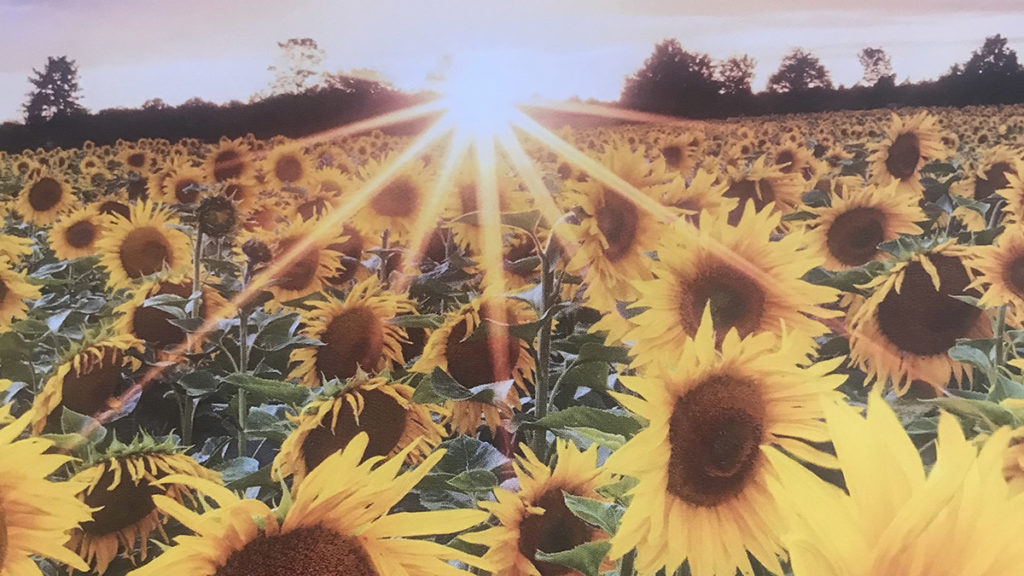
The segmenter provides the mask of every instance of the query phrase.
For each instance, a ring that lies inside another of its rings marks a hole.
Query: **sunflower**
[[[784,213],[792,212],[801,202],[803,193],[810,188],[799,173],[785,173],[780,166],[768,164],[768,156],[761,156],[751,165],[745,168],[728,167],[729,185],[723,195],[727,198],[735,199],[739,202],[729,214],[728,220],[731,225],[737,225],[743,216],[746,204],[751,203],[757,211],[761,211],[770,205],[777,211]]]
[[[406,385],[392,382],[382,377],[371,378],[360,372],[343,386],[337,387],[308,404],[295,420],[299,426],[284,441],[273,465],[272,476],[278,480],[294,475],[294,484],[298,484],[330,455],[345,448],[357,434],[364,433],[369,436],[369,443],[363,456],[364,459],[380,456],[391,457],[411,446],[406,455],[410,463],[421,462],[441,441],[445,429],[433,421],[431,412],[426,405],[411,402],[414,389]]]
[[[650,260],[645,254],[656,246],[663,227],[655,217],[618,191],[612,190],[595,180],[589,179],[583,182],[567,182],[570,192],[566,201],[578,205],[583,214],[571,233],[580,245],[565,267],[569,273],[583,275],[587,286],[585,293],[589,305],[603,312],[614,309],[617,301],[631,301],[638,295],[635,284],[651,277]],[[599,160],[623,180],[652,197],[656,194],[656,186],[672,179],[663,170],[663,161],[647,162],[644,152],[620,145],[606,148]]]
[[[204,163],[204,172],[215,182],[224,182],[230,180],[246,180],[253,174],[255,167],[251,159],[251,153],[240,139],[231,140],[223,137],[218,144],[206,156]]]
[[[130,170],[145,176],[149,174],[152,165],[155,158],[150,152],[144,149],[135,147],[129,147],[123,149],[118,155],[118,159]]]
[[[71,480],[84,486],[77,497],[94,512],[73,531],[68,547],[83,557],[97,574],[104,574],[112,560],[119,554],[123,554],[135,561],[146,559],[149,538],[155,530],[163,533],[166,515],[157,510],[153,497],[158,494],[180,503],[195,503],[193,495],[185,486],[160,481],[169,476],[182,475],[219,482],[219,474],[202,466],[192,458],[180,453],[180,447],[170,442],[159,443],[146,435],[128,445],[116,441],[107,451],[106,455],[76,474]]]
[[[721,179],[716,173],[704,168],[700,168],[689,182],[680,176],[676,176],[671,181],[655,188],[659,203],[678,209],[687,220],[695,224],[699,221],[700,214],[707,212],[716,216],[727,214],[734,210],[739,203],[738,199],[724,196],[729,187],[728,182]]]
[[[62,177],[50,172],[44,172],[32,179],[24,186],[19,194],[15,203],[15,208],[22,219],[38,226],[46,226],[54,222],[63,211],[77,203],[70,186]]]
[[[366,247],[365,242],[359,230],[347,222],[342,228],[339,236],[342,240],[329,244],[327,248],[340,254],[341,262],[340,266],[336,268],[334,276],[327,279],[328,283],[336,287],[344,287],[353,282],[363,281],[373,273],[362,262],[364,250]]]
[[[326,238],[319,228],[319,220],[303,221],[299,219],[293,221],[286,229],[277,233],[267,233],[257,236],[269,246],[273,246],[271,266],[276,266],[292,251],[306,242],[310,242],[301,252],[276,273],[275,277],[266,288],[274,294],[274,301],[278,304],[298,299],[322,290],[327,279],[331,277],[339,266],[339,253],[326,247],[336,239]]]
[[[422,354],[411,370],[429,375],[435,367],[444,370],[463,386],[469,388],[510,380],[522,391],[528,391],[527,382],[532,381],[535,362],[528,343],[500,328],[523,324],[536,320],[536,314],[526,302],[510,298],[487,297],[475,299],[447,317],[444,323],[430,334]],[[510,387],[507,398],[497,398],[498,405],[469,401],[447,402],[446,407],[450,413],[448,422],[455,431],[473,434],[484,420],[494,433],[500,421],[501,409],[506,403],[519,406],[518,393]],[[470,338],[485,321],[488,330],[485,337]]]
[[[322,346],[296,349],[291,352],[291,362],[296,363],[289,377],[299,379],[303,385],[311,387],[319,386],[323,380],[339,379],[344,380],[355,375],[359,369],[372,373],[376,373],[404,363],[400,347],[406,339],[405,329],[389,323],[396,315],[415,313],[415,303],[403,295],[392,293],[381,288],[378,277],[374,275],[354,285],[344,302],[329,297],[326,301],[313,303],[311,309],[303,314],[301,334],[322,341]]]
[[[827,466],[835,463],[808,443],[828,441],[819,400],[840,397],[834,390],[846,377],[829,374],[842,360],[820,362],[803,369],[797,366],[805,360],[803,347],[784,339],[781,346],[773,335],[758,334],[741,339],[735,329],[728,331],[718,353],[710,310],[706,310],[696,335],[680,344],[672,366],[660,376],[619,377],[625,386],[642,396],[614,393],[621,404],[648,421],[650,425],[613,453],[605,465],[613,472],[632,476],[638,480],[608,556],[615,559],[636,548],[638,573],[650,575],[663,568],[670,572],[688,560],[692,576],[753,574],[748,554],[775,574],[783,574],[777,558],[783,551],[780,539],[785,530],[780,507],[767,488],[775,465],[762,454],[762,447],[778,445],[796,457]]]
[[[964,262],[964,250],[947,243],[895,265],[888,273],[878,277],[865,287],[874,291],[855,313],[847,317],[850,335],[851,358],[868,376],[867,383],[891,381],[898,394],[903,395],[916,380],[922,382],[941,392],[953,377],[957,381],[970,373],[970,367],[948,357],[947,351],[961,338],[988,338],[992,336],[992,328],[988,318],[981,309],[953,297],[958,294],[979,295],[971,289],[972,279],[970,271]]]
[[[527,446],[521,445],[523,456],[517,456],[515,468],[519,483],[518,493],[499,488],[494,489],[496,501],[480,502],[480,506],[491,513],[498,520],[498,525],[479,532],[461,535],[463,541],[490,547],[483,558],[497,568],[493,576],[550,576],[576,573],[565,567],[536,560],[536,552],[553,553],[566,551],[588,542],[608,539],[609,535],[591,526],[571,512],[565,503],[564,494],[603,501],[596,488],[608,482],[607,474],[597,467],[597,446],[593,445],[583,453],[567,441],[559,441],[557,447],[557,462],[552,470],[538,459]],[[604,566],[605,571],[615,566]]]
[[[53,559],[78,570],[88,570],[88,564],[66,547],[68,532],[81,522],[90,519],[90,510],[74,497],[81,486],[78,482],[51,482],[46,478],[72,459],[52,452],[53,442],[40,438],[16,439],[29,424],[31,413],[27,413],[12,423],[0,429],[0,573],[4,576],[37,576],[41,573],[33,557],[40,556]]]
[[[774,164],[785,174],[798,174],[805,182],[814,183],[827,172],[827,165],[815,158],[812,151],[799,144],[787,144],[778,147],[774,153]]]
[[[985,199],[1010,186],[1009,176],[1013,176],[1017,178],[1024,176],[1024,165],[1019,152],[1005,146],[999,146],[987,152],[968,182],[971,189],[970,196],[977,200]]]
[[[121,334],[129,334],[159,351],[184,344],[187,336],[182,328],[171,323],[175,316],[157,307],[144,305],[147,299],[163,295],[171,295],[186,299],[190,297],[193,291],[192,277],[178,274],[169,276],[144,284],[135,290],[131,298],[114,311],[119,316],[114,329]],[[210,317],[213,312],[222,308],[226,303],[225,298],[212,287],[205,285],[201,287],[202,298],[198,311],[198,317],[205,319]],[[197,341],[193,346],[199,345]]]
[[[139,349],[140,343],[132,336],[120,335],[99,340],[84,346],[57,367],[34,402],[32,410],[33,416],[33,434],[41,434],[52,416],[60,417],[59,407],[63,406],[72,411],[89,416],[120,405],[119,394],[128,382],[124,369],[138,369],[139,362],[130,356],[130,351]]]
[[[263,170],[269,183],[279,188],[296,185],[303,185],[313,172],[312,163],[304,153],[302,143],[294,142],[275,147],[269,154],[263,164]]]
[[[1013,222],[1024,222],[1024,173],[1016,174],[1011,172],[1005,174],[1007,181],[1007,186],[998,192],[1006,199],[1006,204],[1002,209],[1008,223]]]
[[[92,205],[72,211],[63,216],[54,224],[49,233],[49,244],[58,259],[67,260],[90,256],[96,254],[96,245],[103,234],[104,228],[103,220],[97,205]]]
[[[896,181],[898,191],[911,193],[916,196],[923,192],[923,187],[920,183],[920,170],[928,161],[943,160],[948,157],[949,152],[942,142],[942,131],[938,124],[937,119],[925,110],[910,118],[906,118],[893,114],[886,140],[877,145],[867,161],[871,162],[872,182],[885,186]]]
[[[787,518],[788,529],[783,541],[789,551],[795,576],[873,576],[892,573],[902,576],[1002,576],[1019,573],[1024,558],[1024,549],[1019,544],[1019,535],[1024,529],[1024,495],[1011,495],[1001,472],[1009,431],[1000,430],[979,450],[966,441],[956,418],[944,413],[939,420],[936,463],[927,475],[917,450],[898,419],[877,392],[869,397],[866,419],[859,416],[857,409],[838,403],[825,406],[828,427],[845,480],[847,491],[828,484],[774,449],[766,451],[779,476],[768,485]]]
[[[636,365],[648,365],[662,358],[676,358],[683,338],[697,334],[704,309],[709,306],[721,339],[729,329],[736,328],[743,337],[753,333],[768,332],[778,335],[788,332],[792,339],[803,343],[808,353],[814,348],[814,337],[826,334],[827,329],[817,318],[835,317],[837,312],[822,307],[836,300],[836,290],[810,284],[801,279],[805,273],[821,263],[821,254],[808,247],[804,235],[794,231],[776,241],[771,241],[772,232],[779,226],[781,214],[767,209],[756,214],[749,204],[742,220],[734,227],[723,219],[702,214],[698,228],[681,221],[664,237],[658,252],[659,261],[654,267],[656,279],[638,285],[642,294],[633,307],[645,310],[630,320],[637,326],[626,339],[635,342]]]
[[[918,198],[897,191],[895,183],[885,186],[861,186],[858,178],[842,178],[832,182],[831,206],[811,209],[817,216],[816,227],[810,232],[811,244],[821,247],[825,257],[825,267],[831,270],[839,270],[860,266],[874,260],[881,260],[886,255],[877,246],[882,243],[893,240],[904,234],[914,235],[921,234],[923,230],[915,223],[928,220],[919,205]]]
[[[32,238],[24,238],[8,234],[4,234],[0,233],[0,259],[5,259],[13,266],[19,265],[24,257],[32,254],[35,243]]]
[[[477,256],[482,255],[484,250],[485,234],[479,203],[480,190],[476,172],[476,165],[475,161],[468,161],[454,180],[453,189],[450,193],[448,204],[441,215],[450,220],[445,224],[451,231],[455,244],[468,253]],[[530,206],[528,195],[519,190],[517,180],[506,170],[496,169],[497,175],[498,209],[501,214],[528,210]]]
[[[686,132],[661,144],[658,150],[664,162],[666,170],[678,172],[683,179],[688,178],[692,172],[703,160],[703,150],[705,142],[704,135],[699,132]]]
[[[108,286],[115,289],[129,287],[138,279],[164,270],[175,271],[186,269],[190,264],[189,238],[182,232],[172,227],[179,222],[169,209],[148,201],[131,205],[129,219],[118,216],[112,217],[102,238],[95,245],[100,254],[100,263],[109,273]]]
[[[248,215],[251,210],[258,204],[259,198],[259,187],[254,181],[250,180],[229,179],[219,183],[220,187],[221,195],[235,203],[236,208],[240,213]]]
[[[207,173],[202,168],[184,165],[171,170],[163,179],[156,199],[168,204],[196,204],[199,200],[208,177]]]
[[[38,286],[28,283],[26,274],[15,271],[7,258],[0,256],[0,332],[6,332],[10,327],[13,321],[27,317],[28,307],[25,300],[34,300],[41,297],[41,292]]]
[[[355,216],[354,221],[365,237],[378,237],[386,230],[390,230],[390,238],[399,241],[405,240],[411,232],[427,205],[431,184],[431,174],[426,165],[420,160],[414,160],[401,168],[395,176],[377,190],[373,197]],[[379,161],[369,159],[358,171],[358,185],[362,186],[375,177],[396,160],[393,156],[387,155]]]
[[[971,265],[979,274],[969,288],[978,288],[987,287],[978,302],[979,307],[986,308],[1009,304],[1018,325],[1024,318],[1024,230],[1013,228],[1006,231],[997,238],[997,244],[989,246],[977,246],[973,248]]]
[[[446,451],[438,449],[417,467],[399,476],[399,471],[412,445],[388,460],[378,457],[362,460],[368,442],[366,434],[359,434],[341,451],[330,456],[294,488],[290,508],[274,511],[258,499],[240,499],[228,490],[205,480],[174,476],[165,479],[193,486],[215,500],[220,506],[199,516],[166,497],[153,496],[158,508],[175,518],[198,535],[179,537],[176,544],[146,566],[129,573],[133,576],[162,576],[171,572],[196,576],[273,576],[281,574],[299,574],[307,576],[361,575],[398,576],[467,576],[467,572],[455,568],[448,561],[455,560],[487,570],[492,567],[482,559],[419,537],[460,532],[486,520],[487,513],[477,510],[448,510],[387,514],[438,462]]]

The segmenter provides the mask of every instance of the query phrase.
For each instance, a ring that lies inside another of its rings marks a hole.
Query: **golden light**
[[[514,53],[477,52],[464,54],[455,59],[440,87],[442,98],[439,103],[456,130],[468,132],[473,140],[491,139],[508,125],[518,111],[517,106],[529,100],[530,94],[529,81],[520,62],[516,62]]]

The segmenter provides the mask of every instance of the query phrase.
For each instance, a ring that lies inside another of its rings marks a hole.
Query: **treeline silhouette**
[[[251,103],[236,102],[221,105],[194,99],[175,107],[157,104],[135,109],[106,109],[94,114],[82,112],[31,124],[7,123],[0,125],[0,149],[12,152],[40,147],[50,149],[55,147],[70,148],[79,147],[87,140],[99,145],[112,144],[119,139],[130,141],[146,138],[163,138],[173,142],[186,137],[214,143],[223,136],[234,138],[250,133],[261,139],[279,135],[296,138],[421,103],[434,96],[425,93],[410,94],[395,90],[324,88],[297,94],[281,94]],[[387,132],[394,134],[413,134],[422,131],[430,120],[426,118],[406,122],[390,127]]]

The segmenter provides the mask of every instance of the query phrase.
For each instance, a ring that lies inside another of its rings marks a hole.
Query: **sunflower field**
[[[77,574],[153,576],[552,575],[1001,576],[1024,574],[1024,143],[1024,107],[850,112],[723,121],[637,124],[515,133],[499,147],[459,147],[457,133],[428,141],[374,131],[300,139],[146,140],[0,155],[0,576]]]

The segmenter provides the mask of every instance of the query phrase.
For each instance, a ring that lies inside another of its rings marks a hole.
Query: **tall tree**
[[[274,76],[267,95],[290,94],[299,94],[316,86],[315,80],[325,72],[320,68],[326,53],[313,38],[293,38],[283,42],[277,42],[281,50],[277,63],[268,67],[268,71],[272,72]]]
[[[864,70],[861,84],[865,86],[874,86],[884,79],[888,82],[894,83],[895,77],[889,55],[882,48],[866,47],[857,55]]]
[[[784,57],[778,70],[769,78],[767,89],[771,92],[800,92],[815,88],[834,88],[829,73],[814,54],[797,47]]]
[[[49,57],[43,71],[33,69],[34,77],[28,78],[35,88],[28,96],[28,100],[24,107],[26,123],[35,124],[61,118],[70,117],[85,111],[79,102],[80,92],[76,62],[65,56]]]
[[[742,94],[750,94],[756,60],[747,55],[733,56],[724,61],[717,64],[715,68],[715,77],[720,85],[720,89],[723,94],[737,95]]]
[[[631,108],[665,114],[704,114],[714,103],[719,92],[719,86],[714,76],[715,70],[712,60],[707,54],[686,51],[676,39],[667,39],[656,45],[653,54],[645,60],[643,67],[627,79],[621,97],[621,102]]]
[[[1021,74],[1024,70],[1019,62],[1017,54],[1013,49],[1009,48],[1007,38],[999,34],[986,38],[981,48],[973,52],[971,58],[962,66],[962,75],[968,78],[979,77],[1009,77]]]

